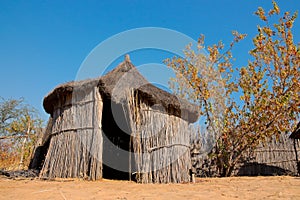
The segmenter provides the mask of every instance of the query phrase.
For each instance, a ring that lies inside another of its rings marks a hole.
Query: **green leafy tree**
[[[247,66],[233,69],[233,59],[231,51],[235,44],[247,36],[233,31],[234,39],[226,51],[222,42],[208,47],[209,56],[202,54],[204,47],[204,36],[199,37],[197,51],[192,50],[191,46],[187,47],[184,58],[175,57],[166,61],[167,65],[175,70],[176,78],[171,81],[172,88],[178,95],[188,98],[199,105],[200,112],[205,118],[209,130],[216,139],[216,145],[211,155],[216,161],[220,176],[230,176],[237,163],[244,161],[245,152],[256,148],[260,142],[264,142],[273,137],[278,137],[280,133],[292,130],[299,119],[300,101],[300,47],[294,43],[292,28],[298,12],[292,15],[287,11],[280,18],[280,9],[274,0],[273,7],[267,14],[263,8],[258,8],[255,14],[262,20],[263,25],[257,27],[258,33],[253,39],[254,48],[249,53],[252,57]],[[279,21],[271,26],[271,20],[275,19]]]

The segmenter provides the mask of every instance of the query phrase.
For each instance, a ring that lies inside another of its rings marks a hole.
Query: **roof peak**
[[[129,54],[126,54],[124,60],[127,62],[131,62],[130,59],[130,58]]]

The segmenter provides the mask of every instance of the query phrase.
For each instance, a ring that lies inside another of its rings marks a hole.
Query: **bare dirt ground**
[[[0,199],[28,199],[32,200],[37,199],[59,199],[64,200],[75,199],[118,199],[122,200],[129,199],[169,199],[173,200],[180,199],[300,199],[300,178],[294,177],[283,176],[279,177],[243,177],[221,178],[211,178],[197,179],[195,184],[146,184],[144,185],[126,181],[103,180],[94,182],[78,180],[58,180],[54,181],[32,180],[13,180],[4,178],[0,178]]]

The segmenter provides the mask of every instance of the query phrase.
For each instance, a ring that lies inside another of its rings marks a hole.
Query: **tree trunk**
[[[21,153],[19,167],[20,170],[23,170],[24,168],[24,159],[25,145],[27,141],[27,137],[25,137],[22,144]]]
[[[19,167],[20,170],[23,170],[24,168],[24,157],[25,147],[27,140],[28,135],[29,137],[30,127],[30,122],[28,122],[28,125],[27,130],[25,134],[26,134],[22,144],[21,153]]]

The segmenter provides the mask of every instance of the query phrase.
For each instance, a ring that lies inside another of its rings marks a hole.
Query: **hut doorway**
[[[44,143],[46,144],[41,145],[36,147],[34,151],[34,154],[31,160],[30,159],[29,169],[41,170],[43,166],[47,153],[50,143],[50,139],[49,139]]]
[[[103,162],[103,178],[111,179],[126,180],[131,180],[131,172],[133,172],[134,160],[133,156],[131,156],[132,149],[130,143],[130,128],[127,122],[126,117],[122,104],[117,104],[109,100],[103,102],[102,128],[103,132],[103,156],[102,154]]]

